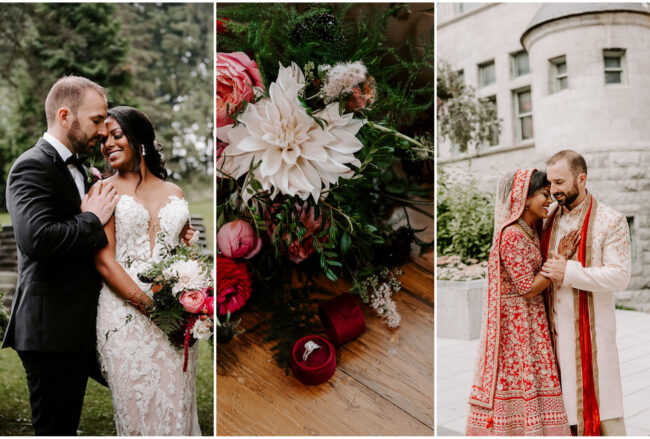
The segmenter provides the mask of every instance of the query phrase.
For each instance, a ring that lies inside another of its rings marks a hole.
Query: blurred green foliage
[[[488,258],[492,242],[494,217],[494,196],[478,187],[476,179],[470,176],[456,175],[455,179],[451,179],[449,173],[438,169],[437,217],[437,252],[438,256],[447,255],[459,255],[466,264],[471,259],[484,260]]]

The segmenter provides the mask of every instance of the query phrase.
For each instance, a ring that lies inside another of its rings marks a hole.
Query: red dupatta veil
[[[493,242],[488,261],[488,282],[484,295],[482,329],[474,378],[469,403],[488,409],[492,409],[496,384],[499,350],[500,329],[501,287],[500,283],[501,275],[500,244],[503,230],[518,219],[524,211],[530,182],[534,169],[523,169],[502,177],[497,190],[495,206],[495,226]]]

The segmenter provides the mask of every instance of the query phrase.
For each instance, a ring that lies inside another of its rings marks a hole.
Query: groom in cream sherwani
[[[574,151],[566,150],[556,154],[547,161],[547,173],[551,186],[551,192],[557,201],[556,209],[549,212],[542,243],[542,252],[548,251],[548,259],[543,266],[541,274],[554,280],[549,296],[549,310],[551,331],[554,338],[564,401],[569,422],[575,435],[625,435],[620,369],[616,341],[616,330],[614,292],[624,290],[630,281],[631,271],[631,246],[628,225],[624,215],[600,203],[586,190],[587,168],[584,158]],[[577,253],[568,261],[556,253],[559,240],[574,229],[580,232]]]

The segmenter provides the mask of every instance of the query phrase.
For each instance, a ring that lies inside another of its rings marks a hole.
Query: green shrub
[[[448,174],[439,169],[438,176],[437,215],[437,249],[438,255],[459,255],[466,264],[470,259],[486,260],[489,254],[493,232],[494,210],[493,195],[478,188],[475,177],[463,176],[450,181]]]

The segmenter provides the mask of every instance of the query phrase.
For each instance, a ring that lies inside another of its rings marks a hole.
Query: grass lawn
[[[28,392],[24,370],[20,359],[13,349],[1,349],[0,354],[0,436],[9,436],[34,435],[30,420],[31,416]],[[109,390],[98,384],[93,380],[89,380],[84,402],[79,431],[80,435],[95,436],[112,436],[116,434],[113,421],[113,412]],[[203,436],[212,436],[214,431],[214,359],[212,346],[208,342],[202,341],[200,347],[199,361],[197,375],[197,400],[199,421]]]
[[[3,225],[10,225],[11,223],[10,216],[8,212],[0,212],[0,226]]]

